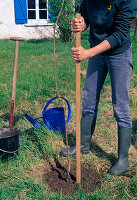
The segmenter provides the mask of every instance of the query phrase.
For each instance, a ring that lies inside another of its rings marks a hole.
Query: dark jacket
[[[90,45],[91,47],[95,46],[104,40],[107,40],[110,44],[112,48],[112,49],[107,52],[104,53],[107,54],[112,54],[112,55],[124,52],[125,51],[129,48],[131,44],[130,33],[130,26],[131,28],[133,18],[136,16],[137,12],[137,0],[83,0],[80,7],[80,12],[81,14],[84,18],[87,25],[90,25],[90,35],[89,39]]]

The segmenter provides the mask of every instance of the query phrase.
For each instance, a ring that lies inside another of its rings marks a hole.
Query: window
[[[48,24],[48,0],[27,0],[27,7],[28,21],[28,25],[44,25]]]
[[[48,8],[49,8],[48,4],[48,0],[14,0],[15,22],[17,24],[25,24],[26,26],[30,26],[47,25],[52,25],[52,23],[49,23],[49,17]],[[51,13],[50,14],[50,19],[54,19],[51,21],[54,21],[55,16]]]

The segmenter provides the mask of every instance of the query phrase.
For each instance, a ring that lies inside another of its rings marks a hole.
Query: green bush
[[[72,19],[75,15],[75,11],[78,11],[79,3],[79,1],[76,1],[76,2],[72,0],[65,0],[64,3],[61,14],[58,21],[58,27],[57,32],[62,40],[66,42],[67,42],[71,41],[72,37],[72,34],[70,24]],[[64,0],[57,0],[59,1],[53,0],[48,1],[50,2],[50,11],[49,9],[50,16],[50,20],[51,22],[55,22],[59,14],[59,12],[61,8],[62,2]]]

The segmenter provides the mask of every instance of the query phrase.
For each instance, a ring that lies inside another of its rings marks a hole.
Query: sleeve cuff
[[[115,37],[115,36],[112,35],[107,38],[106,39],[110,44],[112,48],[114,48],[119,45],[118,41]]]

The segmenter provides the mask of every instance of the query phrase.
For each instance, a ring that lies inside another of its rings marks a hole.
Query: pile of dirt
[[[50,168],[49,170],[45,172],[44,177],[46,184],[48,184],[52,191],[60,193],[62,190],[62,194],[65,195],[72,195],[73,193],[78,187],[76,183],[76,171],[75,166],[71,166],[70,176],[67,181],[67,178],[66,180],[67,175],[66,166],[64,167],[58,163],[56,163],[56,165],[50,163]],[[94,168],[90,168],[88,169],[84,167],[81,166],[81,186],[85,192],[90,192],[94,190],[97,186],[101,185],[101,178],[99,174]]]

